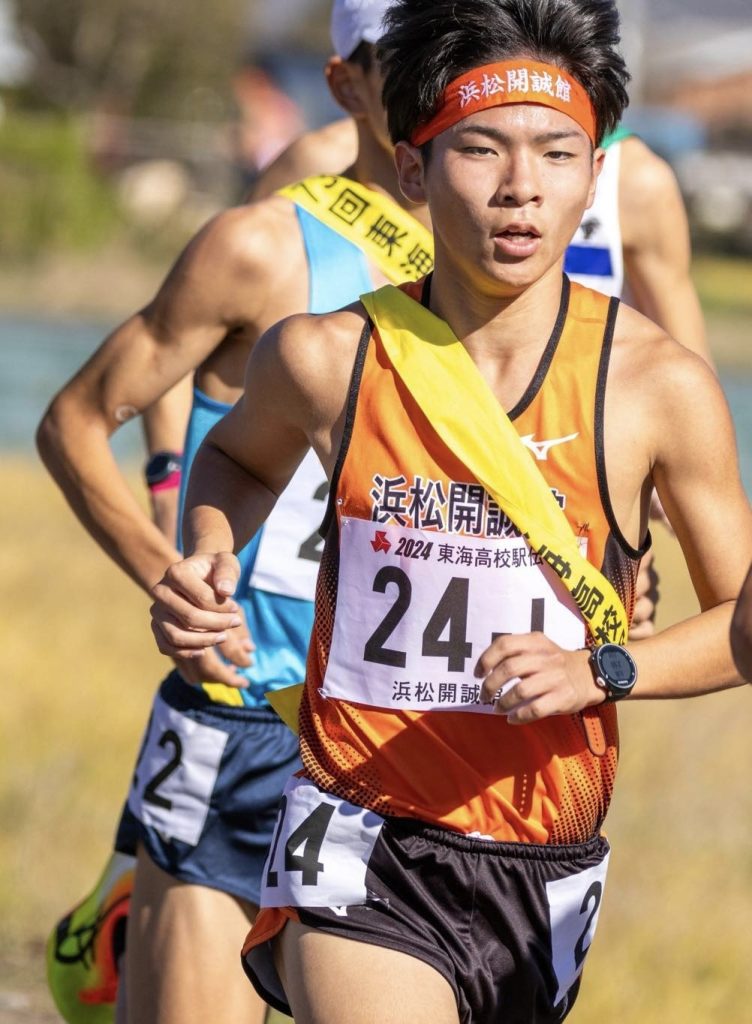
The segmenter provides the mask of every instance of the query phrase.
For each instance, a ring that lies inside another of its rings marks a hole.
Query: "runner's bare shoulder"
[[[296,410],[295,418],[308,435],[326,433],[337,423],[345,409],[358,347],[368,317],[361,304],[357,302],[341,309],[327,314],[300,314],[289,317],[274,326],[260,340],[249,363],[249,375],[260,370],[268,387],[273,388],[276,399],[294,404]]]
[[[230,208],[216,215],[199,231],[186,250],[195,262],[200,260],[208,267],[215,266],[223,271],[245,276],[250,272],[258,272],[266,268],[273,272],[283,259],[290,234],[296,240],[294,204],[282,197],[273,196],[257,202]]]
[[[259,202],[222,211],[207,222],[188,244],[170,272],[157,301],[174,296],[182,302],[183,298],[201,308],[210,308],[216,316],[229,324],[239,321],[250,321],[260,316],[271,294],[284,290],[289,275],[299,271],[297,264],[302,262],[302,247],[292,202],[280,197],[272,197]]]
[[[652,424],[652,433],[659,439],[672,432],[688,417],[696,417],[703,408],[713,419],[719,404],[725,405],[717,377],[704,360],[672,338],[660,326],[622,302],[616,321],[608,378],[610,393],[619,396],[619,405],[630,412],[636,430]]]
[[[648,375],[660,385],[661,375],[688,374],[692,375],[706,369],[714,377],[704,360],[671,337],[667,332],[648,317],[622,302],[619,306],[614,333],[611,361],[613,372],[623,376],[634,376],[643,379]]]

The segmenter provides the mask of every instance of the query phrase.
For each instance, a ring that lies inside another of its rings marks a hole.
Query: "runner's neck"
[[[544,349],[558,316],[562,295],[562,273],[560,260],[535,282],[514,296],[480,292],[474,283],[437,261],[433,276],[429,307],[437,316],[446,321],[477,362],[482,359],[511,359]]]

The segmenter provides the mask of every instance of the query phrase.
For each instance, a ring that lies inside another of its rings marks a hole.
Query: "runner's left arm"
[[[654,372],[660,383],[657,402],[653,410],[656,445],[653,474],[656,489],[681,546],[701,609],[700,614],[669,628],[652,638],[634,646],[642,678],[633,697],[686,697],[741,684],[732,659],[728,638],[731,619],[746,568],[752,559],[752,511],[741,481],[734,428],[723,393],[715,375],[695,358],[669,356],[657,359]]]
[[[156,453],[167,452],[182,454],[192,400],[193,373],[182,379],[150,406],[143,410],[141,418],[147,454],[147,460]],[[179,481],[175,480],[170,487],[149,488],[149,494],[153,521],[167,538],[172,541],[178,536],[178,515]]]
[[[628,700],[689,697],[737,686],[743,682],[735,669],[728,638],[735,600],[752,557],[752,512],[740,479],[733,426],[723,393],[714,374],[702,361],[666,338],[653,346],[648,380],[646,360],[632,376],[634,392],[619,385],[619,407],[629,407],[633,433],[639,423],[649,423],[652,478],[684,553],[701,612],[649,638],[626,644],[638,667],[638,681]],[[517,725],[555,714],[572,713],[603,702],[605,694],[594,682],[586,651],[564,651],[541,634],[499,637],[480,658],[476,671],[482,682],[482,699],[491,702],[501,686],[517,678],[521,679],[496,701],[496,709]],[[629,436],[628,420],[620,419],[618,435]],[[652,396],[639,405],[642,392]]]

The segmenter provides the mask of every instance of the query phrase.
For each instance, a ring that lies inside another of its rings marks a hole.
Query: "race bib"
[[[226,732],[199,723],[172,708],[158,695],[155,701],[128,797],[128,807],[144,825],[156,828],[165,839],[177,839],[193,846],[197,845],[205,824],[211,797],[228,737]]]
[[[585,957],[594,937],[599,916],[610,854],[608,852],[600,863],[581,872],[546,884],[552,944],[552,962],[558,986],[554,1006],[558,1004],[570,989],[583,969]]]
[[[342,518],[337,613],[322,695],[389,709],[445,710],[493,713],[493,706],[479,704],[480,681],[472,674],[478,658],[498,635],[540,631],[566,650],[585,647],[585,626],[573,600],[554,574],[521,537],[487,538],[428,531],[352,518]]]
[[[249,583],[251,588],[298,599],[313,601],[319,564],[324,543],[318,532],[325,511],[328,488],[320,462],[313,452],[309,451],[275,506],[264,526]]]
[[[280,802],[279,816],[262,878],[261,906],[340,907],[364,903],[367,895],[365,881],[368,863],[384,820],[373,812],[349,803],[321,790],[308,780],[293,776],[289,781]]]

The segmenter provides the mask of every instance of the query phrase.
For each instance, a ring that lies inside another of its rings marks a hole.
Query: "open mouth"
[[[540,238],[540,234],[532,228],[524,228],[510,227],[500,232],[498,236],[512,240],[528,240]]]
[[[533,255],[537,250],[541,242],[540,233],[533,227],[529,225],[511,225],[495,235],[495,243],[498,251],[510,257],[524,258]]]

